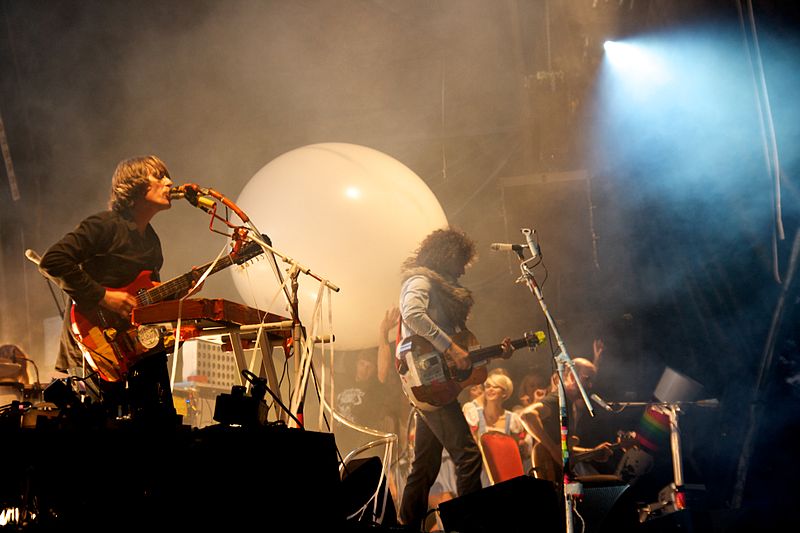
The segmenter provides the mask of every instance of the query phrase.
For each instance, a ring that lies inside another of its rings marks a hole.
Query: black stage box
[[[526,532],[559,533],[566,530],[563,496],[553,483],[528,476],[520,476],[443,503],[438,507],[444,530],[465,533]],[[627,533],[637,531],[639,526],[637,509],[630,497],[624,497],[629,486],[621,482],[601,482],[583,483],[583,494],[577,503],[577,513],[573,513],[573,530],[588,533]]]
[[[562,530],[562,507],[553,483],[528,476],[520,476],[440,504],[439,511],[442,523],[446,531],[456,531],[465,533],[526,532],[557,532]]]
[[[302,528],[333,527],[344,522],[336,448],[333,434],[289,429],[283,426],[244,428],[215,425],[200,429],[189,428],[157,429],[122,425],[112,429],[22,429],[0,432],[0,449],[6,464],[0,482],[0,504],[35,512],[37,529],[73,531],[155,529],[202,527],[234,531],[255,526],[266,529],[288,522]]]

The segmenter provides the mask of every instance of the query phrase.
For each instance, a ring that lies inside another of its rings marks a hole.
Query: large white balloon
[[[447,225],[446,217],[434,194],[414,172],[392,157],[368,147],[343,143],[322,143],[302,147],[281,155],[259,170],[247,184],[237,200],[237,204],[261,232],[268,235],[277,251],[292,258],[319,276],[340,287],[340,293],[333,293],[333,324],[337,349],[351,350],[375,346],[378,338],[378,326],[386,309],[397,304],[400,284],[400,266],[429,232]],[[235,286],[246,303],[266,310],[280,288],[268,262],[261,260],[244,269],[231,269]],[[298,296],[301,319],[308,328],[320,283],[308,275],[300,274]],[[286,300],[281,294],[269,311],[289,318]],[[288,267],[280,262],[281,270]]]

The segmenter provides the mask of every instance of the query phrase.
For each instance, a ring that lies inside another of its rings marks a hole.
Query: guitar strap
[[[398,320],[398,328],[396,338],[396,345],[399,345],[401,340],[402,326],[403,320],[401,315]]]
[[[398,327],[396,337],[394,360],[396,371],[400,373],[401,369],[402,362],[397,356],[397,350],[401,343],[402,323],[403,323],[402,314],[398,320]]]

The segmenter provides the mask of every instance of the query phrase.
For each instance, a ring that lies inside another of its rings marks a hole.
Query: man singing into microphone
[[[171,207],[170,196],[171,179],[165,164],[155,155],[125,159],[118,164],[112,178],[109,210],[91,215],[47,250],[38,268],[57,283],[78,306],[87,309],[104,309],[127,319],[137,302],[134,296],[126,291],[113,289],[128,285],[143,271],[151,271],[152,282],[158,282],[163,259],[160,241],[150,222],[156,214]],[[102,402],[111,416],[130,414],[133,419],[178,422],[171,393],[165,351],[144,358],[129,368],[123,379],[115,381],[94,378]],[[73,373],[84,366],[84,356],[80,345],[71,331],[70,306],[67,307],[59,354],[56,363],[56,370]]]

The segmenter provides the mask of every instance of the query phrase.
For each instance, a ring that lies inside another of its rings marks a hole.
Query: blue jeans
[[[453,402],[435,411],[415,411],[416,433],[414,447],[414,457],[403,494],[399,515],[402,523],[416,530],[420,530],[428,509],[428,497],[430,489],[437,477],[441,462],[443,448],[447,450],[455,463],[458,497],[481,489],[481,474],[482,462],[480,452],[457,402]]]

